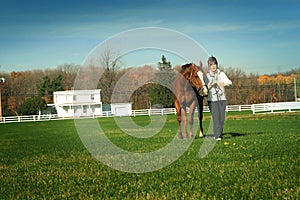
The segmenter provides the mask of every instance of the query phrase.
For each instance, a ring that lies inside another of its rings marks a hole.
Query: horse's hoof
[[[183,139],[183,138],[182,134],[178,134],[178,139]]]
[[[202,138],[204,137],[202,128],[199,133],[199,137]]]
[[[185,134],[185,138],[188,138],[188,134]]]
[[[193,134],[190,134],[190,139],[193,139]]]

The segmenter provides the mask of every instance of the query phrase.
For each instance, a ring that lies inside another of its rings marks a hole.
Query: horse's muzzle
[[[202,86],[204,87],[198,89],[197,92],[198,92],[200,96],[207,96],[208,94],[208,90],[206,86]]]

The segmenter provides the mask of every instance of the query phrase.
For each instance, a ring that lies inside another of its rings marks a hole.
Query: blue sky
[[[0,0],[0,71],[21,71],[33,69],[39,69],[54,68],[59,65],[67,63],[81,64],[93,48],[115,35],[133,29],[147,27],[156,27],[170,29],[186,35],[199,44],[211,55],[215,55],[218,59],[221,66],[239,68],[248,73],[272,73],[283,72],[300,67],[300,17],[299,13],[300,7],[300,0],[254,0],[250,1],[230,0],[201,1],[197,0],[145,0],[126,1],[122,0],[110,0],[106,1],[90,0],[83,1],[75,0],[25,0]],[[160,54],[165,52],[154,53],[152,58],[142,57],[143,52],[141,51],[134,55],[124,57],[126,65],[138,65],[144,63],[160,61]],[[173,65],[183,64],[181,60],[170,55],[169,59]]]

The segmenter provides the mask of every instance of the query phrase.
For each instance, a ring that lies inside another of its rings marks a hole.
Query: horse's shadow
[[[240,137],[246,136],[251,134],[249,134],[244,133],[232,132],[226,132],[224,133],[223,134],[223,138],[227,139],[231,138]],[[205,137],[214,137],[214,135],[212,134],[206,134]],[[262,133],[264,132],[257,132],[255,133],[253,134],[264,134]],[[253,133],[251,133],[252,135]]]
[[[233,132],[230,132],[222,134],[225,136],[235,137],[239,137],[247,135],[248,134],[242,133]]]
[[[257,134],[265,134],[262,132],[248,133],[242,133],[232,132],[228,132],[223,134],[226,136],[227,134],[227,136],[232,137],[237,137],[250,135]]]

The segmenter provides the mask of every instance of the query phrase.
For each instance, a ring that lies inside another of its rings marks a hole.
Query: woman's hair
[[[217,59],[213,56],[212,56],[208,58],[208,66],[210,67],[211,64],[216,64],[218,68],[218,63]]]

